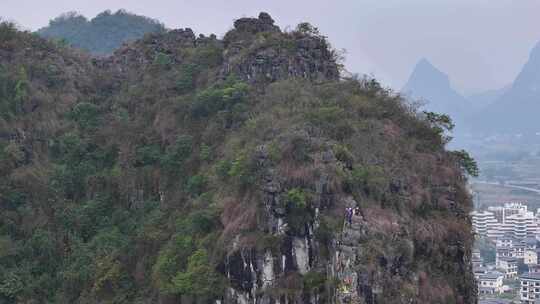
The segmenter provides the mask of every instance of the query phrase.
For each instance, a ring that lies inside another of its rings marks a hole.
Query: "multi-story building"
[[[499,264],[499,260],[502,258],[511,258],[515,257],[515,255],[514,251],[510,248],[506,248],[502,247],[503,248],[496,248],[496,263],[495,263],[498,268]]]
[[[526,304],[534,304],[540,302],[540,273],[526,273],[520,276],[521,285],[520,292],[520,297],[521,303]]]
[[[539,207],[536,211],[536,215],[535,219],[538,226],[539,225],[540,227],[540,209]]]
[[[524,259],[523,263],[529,266],[533,266],[538,264],[538,258],[536,250],[532,250],[529,249],[525,250],[523,259]]]
[[[512,248],[517,245],[520,244],[521,241],[513,236],[513,234],[509,233],[497,238],[495,242],[497,248]]]
[[[481,274],[477,280],[479,293],[484,294],[499,294],[503,292],[503,283],[504,275],[499,272],[490,272],[483,274]]]
[[[471,213],[474,231],[478,235],[494,239],[498,239],[510,235],[520,240],[529,237],[536,237],[539,231],[540,215],[535,216],[533,212],[527,211],[527,206],[520,203],[510,203],[503,206],[489,207],[487,211],[475,211]]]
[[[511,279],[517,277],[518,269],[518,260],[519,259],[515,258],[502,257],[497,260],[497,268],[503,272],[505,280],[506,279]]]
[[[540,265],[536,264],[537,265],[529,265],[529,273],[540,273]]]
[[[522,211],[506,217],[505,222],[499,226],[499,230],[502,235],[510,234],[519,239],[524,239],[528,237],[533,237],[537,235],[538,231],[538,226],[535,219],[533,212],[527,211]]]
[[[473,211],[471,214],[472,218],[472,222],[475,233],[481,236],[489,237],[488,232],[492,233],[493,230],[497,230],[499,224],[495,217],[493,213],[488,211]]]
[[[488,207],[488,211],[492,212],[497,220],[498,222],[503,223],[505,222],[506,218],[507,217],[518,213],[523,211],[527,211],[527,206],[521,203],[507,203],[502,206],[494,206]]]
[[[479,280],[480,276],[487,274],[487,273],[491,271],[486,267],[473,267],[473,272],[476,280]]]
[[[506,236],[498,238],[496,241],[496,264],[498,267],[500,258],[514,258],[523,260],[525,257],[525,253],[528,251],[536,252],[536,250],[529,249],[528,245],[524,240],[520,240],[508,234]],[[529,259],[532,259],[531,254],[529,252]]]

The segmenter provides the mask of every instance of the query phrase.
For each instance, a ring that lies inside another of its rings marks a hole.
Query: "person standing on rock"
[[[350,226],[352,223],[352,219],[353,209],[349,207],[347,208],[346,209],[346,219]]]

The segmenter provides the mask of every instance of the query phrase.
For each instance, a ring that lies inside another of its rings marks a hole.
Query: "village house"
[[[529,273],[540,273],[540,265],[536,264],[537,265],[529,265]]]
[[[517,277],[518,269],[518,259],[514,258],[500,258],[498,262],[497,268],[503,272],[504,274],[505,279],[511,279]]]
[[[527,266],[537,265],[538,263],[538,258],[536,250],[526,250],[524,254],[524,264],[529,265]]]
[[[480,275],[478,279],[478,289],[479,293],[484,294],[499,294],[503,292],[503,284],[504,274],[496,271],[494,272],[490,272]]]
[[[487,274],[487,273],[491,271],[486,267],[473,267],[473,269],[474,275],[477,280],[479,279],[481,275]]]
[[[540,273],[527,273],[520,276],[521,287],[520,292],[520,297],[521,303],[527,304],[540,303]]]
[[[499,248],[511,248],[516,245],[520,243],[520,240],[519,240],[512,235],[507,233],[503,236],[496,239],[496,247]]]

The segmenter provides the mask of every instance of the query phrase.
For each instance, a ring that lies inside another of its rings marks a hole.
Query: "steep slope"
[[[460,126],[468,112],[469,108],[468,106],[469,102],[452,88],[450,82],[449,77],[432,65],[429,61],[424,58],[417,63],[408,81],[401,91],[413,98],[421,100],[426,103],[421,109],[450,115]]]
[[[164,25],[155,20],[145,17],[132,14],[120,9],[115,14],[108,11],[103,12],[99,14],[94,18],[90,20],[83,16],[73,12],[64,14],[50,21],[49,25],[37,31],[37,34],[45,38],[63,40],[72,46],[84,49],[96,55],[103,55],[110,54],[124,43],[129,41],[133,41],[143,37],[147,33],[157,33],[165,31]]]
[[[477,127],[484,131],[504,133],[526,133],[533,134],[540,131],[540,125],[538,124],[537,113],[540,113],[540,42],[532,50],[528,61],[523,68],[509,90],[498,99],[482,113],[476,117]]]
[[[267,13],[258,17],[238,19],[222,41],[213,35],[196,37],[189,28],[151,35],[118,50],[109,58],[91,59],[3,24],[0,28],[1,102],[11,111],[0,120],[0,299],[6,303],[454,303],[476,303],[476,287],[470,265],[472,237],[469,215],[470,206],[460,154],[445,151],[439,122],[411,111],[400,97],[385,90],[374,80],[340,79],[336,55],[325,39],[309,24],[302,24],[293,32],[282,32]],[[360,208],[349,222],[344,217],[346,207]]]

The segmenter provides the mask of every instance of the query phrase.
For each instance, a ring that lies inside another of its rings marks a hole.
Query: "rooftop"
[[[509,257],[500,257],[499,260],[511,263],[516,263],[518,262],[517,258]]]
[[[479,304],[508,304],[512,303],[511,300],[499,299],[480,299],[478,303]]]
[[[520,276],[520,279],[531,280],[540,280],[540,273],[525,273]]]
[[[498,272],[491,272],[484,274],[479,277],[480,280],[496,280],[505,276],[502,273]]]
[[[486,273],[490,270],[486,267],[477,267],[472,269],[474,270],[473,271],[476,273]]]

